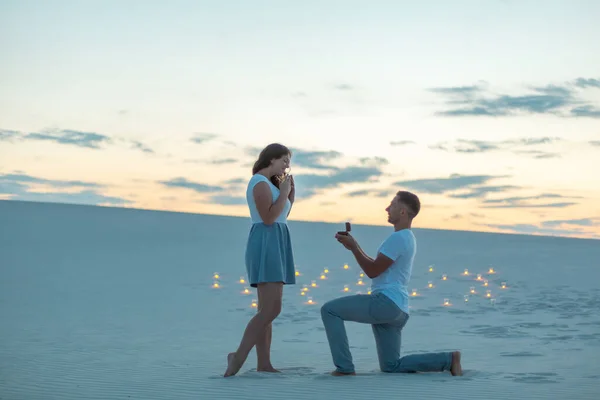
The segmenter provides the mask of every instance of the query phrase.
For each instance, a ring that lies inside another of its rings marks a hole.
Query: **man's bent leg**
[[[366,295],[353,295],[334,299],[324,304],[321,309],[321,314],[334,364],[337,372],[347,374],[354,373],[355,369],[352,360],[346,331],[344,321],[350,321],[362,323],[374,324],[379,322],[372,317],[370,311],[372,301],[372,296]]]
[[[390,323],[373,325],[373,330],[377,345],[380,367],[383,372],[396,373],[434,372],[450,371],[452,364],[452,352],[445,352],[414,354],[400,357],[401,339],[401,331],[406,321],[395,323]]]

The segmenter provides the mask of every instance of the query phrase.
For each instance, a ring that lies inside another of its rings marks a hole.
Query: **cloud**
[[[221,205],[227,206],[246,205],[247,201],[245,197],[241,196],[231,195],[214,195],[210,196],[208,202],[213,203],[217,203]]]
[[[556,158],[561,156],[558,153],[546,152],[539,150],[521,149],[525,147],[555,143],[563,139],[556,137],[539,137],[537,138],[529,138],[513,139],[501,141],[488,141],[480,140],[458,139],[454,143],[444,142],[437,143],[429,146],[430,149],[467,154],[485,153],[499,151],[511,151],[516,154],[527,154],[539,159],[544,158]]]
[[[575,219],[559,220],[551,220],[543,221],[542,224],[543,227],[555,227],[564,225],[571,226],[581,226],[588,227],[597,226],[600,222],[600,217],[592,217],[590,218]]]
[[[337,84],[333,86],[334,89],[342,91],[350,91],[355,89],[352,85],[346,84]]]
[[[213,133],[196,133],[190,140],[195,143],[200,144],[210,141],[218,137],[219,136]]]
[[[223,188],[219,186],[209,185],[190,181],[185,178],[181,177],[177,177],[169,180],[163,181],[159,181],[158,183],[171,188],[182,188],[192,190],[198,193],[210,193],[219,192],[223,191]]]
[[[576,202],[564,202],[566,201],[549,203],[532,203],[531,200],[558,199],[562,200],[565,199],[580,199],[580,196],[565,196],[560,194],[548,193],[544,193],[536,196],[522,196],[493,199],[487,199],[483,200],[483,208],[562,208],[577,204]]]
[[[0,130],[0,141],[7,141],[11,142],[24,141],[42,141],[65,145],[97,150],[103,148],[103,145],[115,144],[118,142],[129,144],[130,148],[139,150],[145,153],[153,154],[154,152],[151,148],[139,141],[133,141],[125,139],[116,139],[105,135],[92,132],[85,132],[73,130],[43,130],[39,132],[30,133],[26,133],[10,130]]]
[[[443,194],[457,190],[470,188],[471,186],[482,185],[491,180],[505,177],[503,176],[481,175],[465,175],[453,174],[446,178],[421,179],[411,180],[404,180],[395,182],[394,185],[403,187],[423,193],[436,194]]]
[[[306,174],[301,174],[295,178],[297,198],[308,198],[317,194],[320,190],[337,188],[345,184],[372,182],[382,175],[381,169],[377,166],[364,166],[353,166],[337,169],[328,175]]]
[[[48,141],[60,144],[70,145],[93,149],[100,149],[102,144],[106,144],[110,142],[110,138],[108,136],[96,133],[71,130],[48,130],[37,133],[20,134],[23,140],[27,140]]]
[[[464,199],[477,198],[482,198],[487,196],[488,194],[493,193],[503,192],[511,190],[519,189],[521,188],[517,186],[507,185],[501,185],[499,186],[484,186],[470,187],[466,189],[466,193],[450,194],[449,193],[449,197],[456,198]]]
[[[593,146],[600,146],[600,140],[595,140],[597,141],[589,141],[589,144]]]
[[[572,82],[568,82],[561,86],[551,85],[536,87],[527,87],[530,93],[521,95],[495,94],[489,91],[482,85],[432,88],[428,91],[444,96],[447,104],[450,108],[436,113],[437,115],[450,117],[463,116],[490,116],[497,117],[533,114],[549,114],[564,117],[579,117],[600,118],[600,110],[592,105],[577,97],[577,88],[598,87],[598,80],[592,79],[579,78]]]
[[[392,146],[403,146],[411,144],[413,144],[416,142],[409,140],[401,140],[399,141],[391,141],[390,144]]]
[[[549,236],[580,235],[587,233],[581,229],[557,229],[540,227],[536,225],[532,224],[478,224],[480,225],[508,232],[506,233],[527,234],[535,234]]]
[[[372,196],[381,198],[384,197],[391,196],[394,192],[393,190],[375,189],[363,189],[361,190],[357,190],[346,193],[347,198],[348,197],[367,197]]]
[[[137,149],[145,153],[154,154],[154,150],[153,150],[144,144],[138,141],[133,141],[131,142],[131,146],[133,149]]]
[[[93,182],[87,182],[75,180],[55,180],[36,177],[25,174],[5,174],[0,176],[0,194],[10,195],[11,200],[38,201],[97,205],[101,204],[114,205],[122,205],[132,203],[129,200],[118,197],[106,196],[88,188],[99,188],[104,186]],[[67,189],[86,188],[77,192],[38,192],[32,191],[32,185],[44,185],[53,188]]]
[[[214,165],[232,164],[237,162],[239,160],[235,158],[225,158],[223,159],[216,159],[209,162]]]

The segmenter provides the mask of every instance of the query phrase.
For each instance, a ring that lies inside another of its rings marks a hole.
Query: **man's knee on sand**
[[[326,317],[329,313],[330,315],[331,307],[331,303],[332,301],[330,300],[323,305],[320,310],[321,310],[321,314],[322,318]]]

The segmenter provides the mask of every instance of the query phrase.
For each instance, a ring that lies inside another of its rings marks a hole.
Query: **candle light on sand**
[[[469,296],[468,295],[464,295],[464,301],[465,303],[469,301]]]
[[[246,295],[251,293],[249,289],[246,287],[241,293]]]
[[[325,274],[321,274],[320,279],[322,280],[326,280],[327,278]]]
[[[488,281],[486,280],[484,280],[483,286],[486,287],[488,286]]]
[[[307,304],[312,305],[317,303],[313,301],[312,297],[308,297],[307,302],[304,304]]]
[[[506,289],[507,285],[506,287],[506,282],[501,282],[501,287],[502,289]]]
[[[430,281],[428,283],[428,288],[433,288],[433,283],[434,282]]]
[[[491,290],[487,290],[486,293],[486,297],[489,298],[491,297]]]
[[[371,293],[371,290],[368,290],[367,294],[370,295],[371,295],[372,291]]]
[[[220,277],[220,276],[216,271],[213,275],[214,280],[215,279],[219,279]]]
[[[325,268],[324,271],[325,274],[329,273],[329,269]]]
[[[252,300],[251,307],[253,308],[257,308],[257,302],[256,300]]]
[[[246,283],[245,278],[244,277],[240,277],[239,283]]]
[[[359,279],[357,283],[357,285],[361,286],[365,284],[364,283],[362,279]]]
[[[468,276],[469,274],[469,273],[468,269],[465,269],[463,273],[464,276]]]
[[[447,280],[447,275],[445,274],[442,275],[442,280],[445,280],[443,281]]]
[[[418,295],[417,293],[417,289],[412,289],[412,291],[411,296],[412,296],[414,297]]]
[[[434,270],[433,266],[430,266],[429,268],[429,272],[433,272]]]
[[[443,305],[446,306],[450,306],[451,304],[448,298],[445,298],[444,301]]]
[[[299,271],[295,271],[295,276],[300,276],[300,272]]]
[[[492,267],[490,267],[488,271],[489,274],[494,274],[495,272],[494,268]]]
[[[481,274],[477,274],[477,276],[476,280],[481,281],[482,281],[482,275]]]
[[[217,282],[215,281],[212,286],[214,288],[220,288],[220,286],[219,282]]]
[[[305,284],[304,284],[302,289],[300,290],[303,292],[309,291],[309,289],[307,285]]]
[[[346,264],[342,267],[347,270],[349,269],[349,268],[348,264]]]
[[[306,294],[306,292],[302,290],[301,289],[300,294],[301,296],[305,296]]]
[[[470,292],[471,294],[475,294],[476,293],[475,288],[476,287],[471,286],[470,288]]]
[[[317,284],[315,280],[312,280],[311,282],[311,286],[313,287],[317,287]]]
[[[359,275],[359,277],[363,278],[364,277],[364,273],[361,272]]]
[[[348,292],[349,290],[349,289],[348,285],[344,285],[343,292]]]

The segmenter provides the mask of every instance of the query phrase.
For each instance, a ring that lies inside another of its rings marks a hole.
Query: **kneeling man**
[[[452,375],[462,375],[460,351],[417,354],[400,357],[401,341],[401,332],[409,318],[407,285],[410,279],[416,250],[416,239],[411,229],[412,221],[420,211],[420,201],[415,194],[405,191],[399,191],[386,209],[388,216],[388,222],[394,226],[394,232],[380,245],[375,259],[366,255],[351,234],[336,234],[336,239],[354,254],[357,262],[368,277],[372,279],[371,295],[351,295],[332,300],[322,306],[321,313],[334,364],[336,368],[331,374],[336,376],[355,375],[355,369],[349,347],[344,321],[350,321],[371,324],[375,338],[380,367],[383,372],[400,373],[439,371],[450,371]]]

